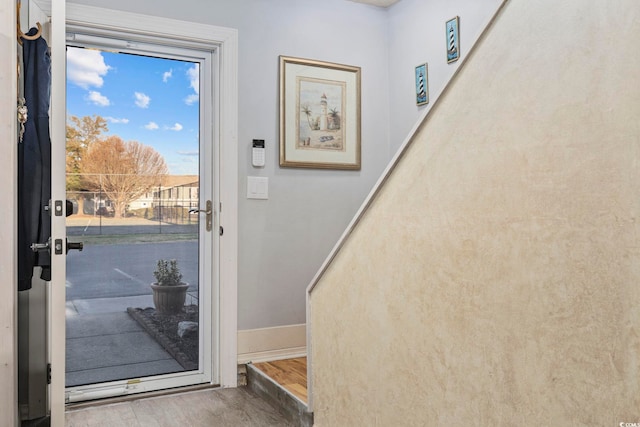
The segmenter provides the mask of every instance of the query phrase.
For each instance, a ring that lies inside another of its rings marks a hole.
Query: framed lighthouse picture
[[[416,98],[416,104],[418,106],[427,104],[429,102],[428,83],[428,63],[418,65],[415,69]]]
[[[280,166],[284,167],[357,170],[361,169],[360,112],[360,67],[307,59],[280,56]]]
[[[447,62],[451,63],[458,60],[460,56],[459,29],[459,17],[457,16],[446,22],[446,30],[447,52]]]

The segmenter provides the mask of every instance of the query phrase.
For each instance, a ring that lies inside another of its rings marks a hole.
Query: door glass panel
[[[67,235],[70,242],[84,242],[83,251],[69,250],[67,257],[66,307],[66,386],[73,387],[200,370],[202,365],[201,300],[199,254],[199,236],[206,218],[200,211],[200,133],[199,62],[74,47],[67,48],[67,162],[66,169],[67,199],[72,200],[78,212],[67,218]],[[151,285],[160,278],[170,280],[174,266],[179,269],[178,284],[161,283],[154,292]],[[167,265],[158,265],[159,260],[165,260]]]

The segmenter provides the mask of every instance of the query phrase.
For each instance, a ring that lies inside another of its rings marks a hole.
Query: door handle
[[[66,246],[67,252],[68,254],[69,250],[74,250],[83,251],[84,244],[82,243],[84,242],[69,242],[67,239]]]
[[[54,253],[57,255],[67,254],[70,250],[74,250],[83,251],[84,246],[84,242],[70,242],[66,239],[64,240],[65,244],[63,246],[63,239],[55,239],[54,244]]]
[[[191,209],[190,208],[189,213],[193,214],[198,213],[205,213],[206,217],[205,218],[206,224],[205,222],[206,231],[211,231],[212,229],[213,210],[212,206],[212,202],[211,200],[207,200],[206,202],[205,209]]]

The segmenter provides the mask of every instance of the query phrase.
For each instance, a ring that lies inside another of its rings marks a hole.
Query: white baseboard
[[[238,363],[242,364],[250,362],[262,362],[306,356],[306,324],[298,324],[275,327],[238,331]]]

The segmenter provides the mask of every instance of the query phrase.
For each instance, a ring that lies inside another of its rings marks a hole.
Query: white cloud
[[[88,95],[87,99],[92,102],[96,105],[103,106],[108,106],[111,104],[110,103],[109,99],[105,96],[96,91],[90,91]]]
[[[194,64],[192,67],[187,70],[186,74],[190,81],[190,87],[196,92],[194,93],[199,93],[199,64]]]
[[[144,127],[149,130],[155,130],[159,128],[159,127],[155,122],[151,121],[146,125]]]
[[[173,71],[171,68],[170,70],[163,73],[163,81],[165,84],[168,80],[168,79],[172,77],[172,73]]]
[[[138,107],[143,108],[148,108],[150,101],[150,97],[143,93],[139,92],[135,92],[134,96],[135,96],[136,100],[135,103]]]
[[[199,64],[195,64],[187,70],[186,73],[190,83],[190,88],[192,88],[195,93],[187,96],[183,101],[188,105],[192,105],[199,101]]]
[[[87,89],[91,86],[98,87],[102,87],[104,81],[102,77],[106,75],[111,68],[105,64],[104,59],[100,51],[88,49],[68,47],[67,52],[67,76],[68,80],[80,87]]]
[[[185,156],[199,156],[199,151],[195,150],[197,151],[177,151],[177,154]]]
[[[123,124],[127,124],[129,123],[129,119],[125,118],[116,118],[108,116],[104,118],[111,123],[117,124],[121,123]]]
[[[199,95],[197,94],[191,94],[184,99],[184,102],[188,105],[192,105],[197,102],[199,101]]]
[[[183,128],[182,124],[176,123],[171,127],[167,129],[175,131],[181,131]]]

